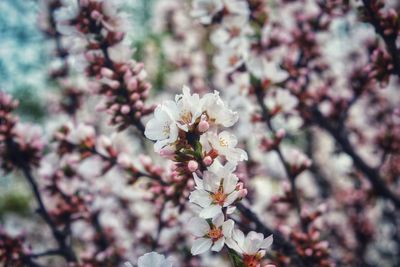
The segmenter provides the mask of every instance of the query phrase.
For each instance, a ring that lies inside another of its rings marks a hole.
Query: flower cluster
[[[41,134],[41,130],[39,127],[26,124],[17,123],[18,119],[12,115],[12,111],[18,106],[18,101],[14,100],[11,96],[0,90],[0,164],[3,169],[7,171],[11,171],[15,168],[29,168],[29,166],[38,166],[44,146]]]
[[[128,22],[121,15],[117,15],[118,6],[108,1],[86,0],[81,1],[66,1],[63,6],[56,13],[56,17],[58,24],[58,30],[70,37],[75,46],[77,42],[82,47],[77,51],[83,54],[86,61],[86,72],[89,77],[95,78],[96,82],[96,91],[101,95],[105,96],[105,100],[97,105],[98,110],[103,110],[111,115],[111,124],[116,125],[121,130],[131,125],[135,125],[141,132],[144,128],[140,120],[142,116],[151,112],[152,108],[145,107],[144,102],[148,97],[151,86],[146,80],[147,75],[145,70],[143,64],[131,60],[132,52],[128,46],[122,43]],[[70,51],[74,51],[74,47],[69,47]]]
[[[201,97],[197,94],[191,94],[189,87],[183,87],[182,94],[177,95],[174,101],[167,100],[155,108],[154,117],[146,124],[145,135],[150,139],[156,141],[154,148],[160,155],[171,159],[181,166],[180,172],[182,176],[193,176],[195,183],[195,189],[190,193],[189,200],[198,215],[192,218],[189,224],[190,232],[196,237],[191,250],[193,255],[202,254],[210,249],[219,252],[226,245],[231,249],[239,253],[245,266],[258,266],[265,254],[265,250],[272,245],[272,235],[265,239],[262,235],[251,231],[245,240],[243,232],[234,228],[234,221],[228,217],[235,211],[235,204],[247,195],[247,190],[234,172],[239,162],[249,159],[247,153],[243,150],[237,147],[238,143],[234,135],[225,130],[221,132],[220,128],[232,127],[238,119],[238,114],[228,108],[220,98],[218,92],[208,93]]]

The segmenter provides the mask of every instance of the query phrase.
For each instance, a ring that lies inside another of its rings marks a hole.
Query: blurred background
[[[47,112],[45,105],[46,95],[57,89],[49,78],[49,67],[54,56],[49,53],[52,43],[40,29],[38,19],[40,8],[40,1],[32,0],[0,0],[0,89],[10,93],[20,102],[17,113],[23,121],[29,121],[41,124],[44,120]],[[31,193],[25,181],[15,176],[15,173],[5,176],[1,171],[0,176],[0,221],[4,214],[16,213],[27,216],[31,215],[30,205]],[[152,29],[151,25],[152,11],[156,0],[135,0],[133,1],[124,1],[124,10],[129,16],[130,28],[129,37],[134,47],[139,47],[151,34]]]

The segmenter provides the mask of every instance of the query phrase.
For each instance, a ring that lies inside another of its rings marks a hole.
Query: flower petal
[[[218,252],[223,248],[225,242],[225,238],[223,237],[222,237],[216,241],[212,247],[212,249],[210,250]]]
[[[207,234],[210,229],[210,227],[206,220],[203,219],[198,217],[194,217],[189,221],[188,226],[188,228],[187,228],[194,236],[198,237],[202,237]]]
[[[191,192],[189,197],[189,201],[198,205],[204,208],[208,208],[212,202],[212,201],[211,197],[209,193],[203,190],[196,190],[192,192]],[[203,217],[206,218],[208,217]]]
[[[225,221],[222,226],[223,235],[226,237],[230,237],[232,236],[232,232],[234,227],[234,221],[230,219],[226,221]]]
[[[208,219],[209,218],[214,218],[218,215],[222,213],[222,209],[221,206],[217,205],[210,205],[210,206],[205,208],[201,211],[199,215],[200,217]]]
[[[196,239],[193,243],[191,250],[192,255],[196,255],[201,254],[205,252],[210,249],[212,245],[212,241],[210,239],[206,238],[198,238],[200,239]]]

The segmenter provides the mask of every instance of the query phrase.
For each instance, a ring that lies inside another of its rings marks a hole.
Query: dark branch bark
[[[311,109],[312,117],[313,122],[321,128],[327,131],[335,140],[341,147],[345,153],[351,157],[356,168],[364,174],[366,178],[370,181],[376,194],[384,198],[391,200],[396,207],[400,209],[400,200],[398,196],[391,192],[380,177],[379,172],[377,169],[370,166],[359,156],[351,144],[345,132],[335,128],[329,121],[329,119],[325,118],[318,109]]]
[[[301,206],[299,198],[297,193],[295,179],[296,181],[296,176],[291,170],[289,165],[283,156],[282,152],[278,144],[274,149],[283,165],[287,176],[289,179],[295,207],[298,214],[299,219],[303,232],[306,232],[307,228],[303,221],[301,217]],[[255,93],[257,100],[257,102],[261,109],[262,117],[266,124],[269,130],[276,136],[276,132],[271,122],[271,118],[269,114],[268,110],[264,102],[264,94],[261,88],[255,88]]]
[[[76,256],[72,248],[67,243],[67,238],[57,227],[51,218],[45,206],[41,195],[35,180],[31,173],[29,166],[25,164],[21,164],[20,167],[26,178],[30,184],[35,197],[38,203],[39,207],[38,211],[42,218],[43,218],[50,228],[54,238],[55,238],[59,246],[59,250],[67,262],[77,262]]]
[[[280,233],[270,229],[261,222],[257,215],[248,208],[243,205],[242,203],[238,203],[236,207],[248,220],[252,221],[255,225],[255,231],[262,233],[266,236],[273,235],[274,240],[273,244],[274,248],[281,252],[292,259],[292,266],[305,267],[309,266],[304,262],[304,260],[297,252],[295,246],[283,237]]]
[[[379,19],[378,14],[376,14],[372,7],[371,0],[364,0],[362,1],[368,16],[370,19],[370,24],[374,27],[375,31],[383,40],[386,46],[388,52],[391,56],[393,64],[393,74],[395,74],[400,77],[400,52],[396,45],[397,34],[396,32],[388,35],[384,33],[384,29],[382,27]]]

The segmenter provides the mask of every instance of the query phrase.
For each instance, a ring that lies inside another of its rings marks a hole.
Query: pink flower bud
[[[130,97],[131,100],[134,101],[138,101],[136,100],[140,99],[140,95],[137,93],[133,93]]]
[[[285,130],[281,128],[282,129],[279,129],[276,133],[276,137],[279,139],[281,139],[285,137],[286,133],[286,132]]]
[[[89,2],[89,0],[80,0],[80,6],[84,7],[88,6]]]
[[[206,156],[203,160],[203,162],[206,166],[210,166],[212,164],[213,160],[210,156]]]
[[[173,156],[175,152],[174,149],[173,149],[170,147],[166,147],[162,149],[159,152],[160,156],[164,157],[168,157]]]
[[[248,190],[246,189],[242,189],[240,190],[239,191],[239,198],[243,198],[242,199],[246,197],[248,193]]]
[[[240,183],[237,183],[236,188],[238,190],[240,190],[244,188],[244,184],[242,182],[238,182]]]
[[[192,160],[191,159],[188,163],[188,167],[189,171],[194,172],[198,169],[198,163],[196,161]]]
[[[113,80],[109,82],[109,86],[113,89],[118,89],[120,87],[120,83],[117,81]]]
[[[142,101],[138,100],[135,104],[135,108],[138,110],[141,110],[143,108],[144,104]]]
[[[173,186],[169,186],[166,190],[166,195],[170,196],[174,194],[175,191],[175,187]]]
[[[130,107],[127,105],[123,105],[121,108],[121,113],[125,114],[125,115],[129,113],[130,111]]]
[[[313,254],[313,250],[311,248],[307,248],[305,251],[305,253],[307,256],[311,256]]]
[[[111,69],[103,67],[102,69],[101,67],[101,74],[103,77],[112,78],[112,77],[114,73]]]
[[[115,35],[115,41],[119,42],[120,41],[123,39],[125,34],[123,33],[125,32],[116,32]]]
[[[95,20],[98,20],[102,15],[101,13],[96,10],[95,10],[91,12],[91,18]]]
[[[208,122],[204,120],[203,122],[203,120],[198,124],[198,128],[199,132],[203,133],[207,131],[209,128],[209,124]]]
[[[128,82],[127,83],[127,87],[129,91],[133,91],[137,89],[138,83],[137,79],[135,78],[130,78]]]

